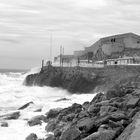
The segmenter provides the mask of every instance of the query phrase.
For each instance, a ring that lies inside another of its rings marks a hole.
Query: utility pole
[[[62,46],[60,46],[60,66],[61,68],[62,58]]]
[[[52,61],[52,34],[51,32],[50,41],[50,61]]]

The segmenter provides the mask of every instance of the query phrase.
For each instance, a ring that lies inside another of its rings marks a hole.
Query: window
[[[113,38],[112,37],[111,42],[115,42],[116,40],[117,39]]]

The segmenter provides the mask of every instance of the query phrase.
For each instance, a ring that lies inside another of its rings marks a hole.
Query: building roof
[[[130,33],[119,34],[106,37],[99,39],[102,41],[112,38],[119,38],[130,37],[134,37],[140,39],[140,36],[130,32]]]

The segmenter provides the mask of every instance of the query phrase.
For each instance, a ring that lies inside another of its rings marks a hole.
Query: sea
[[[47,86],[43,87],[34,86],[30,87],[24,86],[25,79],[27,75],[39,72],[41,68],[38,67],[34,68],[30,69],[32,70],[20,70],[0,69],[0,116],[14,112],[19,111],[18,109],[22,106],[26,104],[26,103],[33,102],[33,104],[31,104],[26,108],[22,110],[20,110],[20,117],[16,120],[6,120],[7,123],[8,121],[9,126],[7,127],[0,127],[0,140],[25,140],[26,137],[31,133],[35,133],[40,138],[44,138],[47,134],[46,130],[45,132],[45,127],[48,123],[42,123],[42,125],[38,125],[30,127],[27,123],[27,120],[30,119],[35,116],[39,115],[43,115],[49,111],[50,109],[57,108],[64,108],[70,106],[74,103],[78,103],[81,104],[85,102],[86,101],[91,101],[95,95],[96,94],[83,94],[85,93],[79,94],[72,94],[65,90],[60,88],[56,88],[48,87]],[[35,112],[35,111],[40,109],[43,110],[39,112]],[[0,122],[4,120],[1,120],[0,118]]]

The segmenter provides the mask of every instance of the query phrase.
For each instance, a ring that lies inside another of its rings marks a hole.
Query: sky
[[[50,59],[50,45],[52,41],[52,58],[59,54],[61,44],[64,48],[65,54],[73,54],[73,51],[77,50],[81,50],[91,45],[95,42],[100,38],[106,36],[122,33],[132,32],[140,35],[140,0],[0,0],[0,68],[29,69],[41,65],[41,60],[43,59],[47,60]]]

